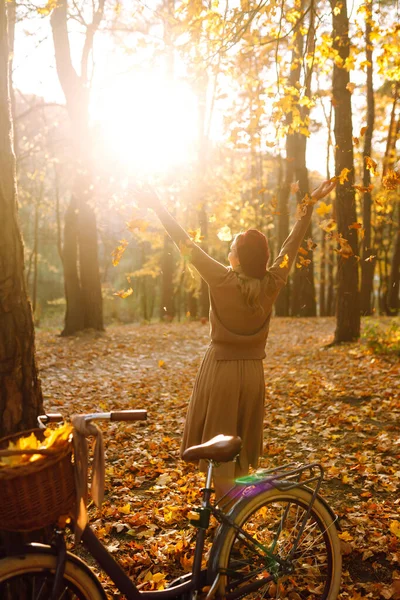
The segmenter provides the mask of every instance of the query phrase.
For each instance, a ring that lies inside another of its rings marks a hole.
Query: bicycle
[[[182,457],[187,461],[207,460],[209,464],[201,504],[194,512],[191,522],[197,529],[192,572],[175,579],[164,590],[140,591],[87,525],[81,539],[85,548],[112,580],[116,588],[129,600],[138,600],[143,597],[153,600],[225,598],[231,600],[245,597],[334,600],[338,595],[341,576],[341,557],[337,518],[327,503],[319,494],[323,476],[322,467],[316,463],[300,466],[290,463],[274,469],[258,471],[254,475],[238,479],[229,496],[212,503],[212,471],[216,463],[234,460],[240,450],[241,442],[239,437],[218,436],[208,442],[187,449]],[[49,545],[31,543],[19,548],[0,560],[0,600],[74,600],[105,600],[106,595],[101,583],[86,563],[66,549],[65,530],[54,527],[54,541]],[[132,411],[84,415],[87,421],[112,420],[138,420],[146,417],[146,411]],[[202,558],[211,515],[219,522],[212,545],[207,568],[202,570]],[[45,415],[40,418],[43,425],[52,419]],[[234,505],[224,513],[228,503]]]

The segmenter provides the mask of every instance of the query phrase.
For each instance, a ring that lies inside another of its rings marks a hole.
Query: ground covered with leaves
[[[92,505],[89,510],[91,523],[101,540],[143,589],[161,589],[172,576],[191,568],[193,529],[188,523],[187,512],[197,504],[204,479],[192,465],[187,465],[178,458],[180,439],[192,385],[204,351],[209,342],[208,325],[193,323],[112,326],[103,334],[88,333],[74,338],[60,338],[55,331],[37,331],[38,357],[47,411],[61,411],[67,417],[75,413],[130,408],[148,409],[148,421],[144,423],[109,424],[103,427],[106,449],[106,499],[100,511]],[[341,597],[357,600],[363,597],[399,600],[400,595],[400,362],[397,354],[379,353],[363,342],[330,347],[335,326],[333,318],[301,319],[276,319],[272,323],[264,362],[267,392],[264,430],[265,452],[260,466],[271,467],[290,462],[320,462],[325,470],[323,494],[340,517],[344,564]],[[382,320],[383,326],[397,329],[400,322]],[[112,598],[114,590],[105,577],[99,574]]]

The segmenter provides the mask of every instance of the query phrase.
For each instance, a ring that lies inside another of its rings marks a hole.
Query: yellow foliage
[[[282,261],[281,262],[279,266],[279,267],[283,269],[283,268],[287,268],[288,266],[289,257],[288,254],[285,254]]]
[[[40,450],[55,449],[70,439],[73,428],[70,423],[66,423],[55,429],[46,429],[44,432],[44,437],[43,441],[38,440],[35,434],[32,432],[29,436],[21,437],[15,442],[10,441],[7,450]],[[0,460],[0,465],[14,466],[20,464],[36,461],[45,457],[45,455],[37,453],[39,454],[20,454],[7,457],[2,457]]]
[[[325,216],[327,214],[332,212],[333,206],[332,204],[327,204],[323,201],[321,201],[320,204],[316,210],[316,213],[321,216]]]

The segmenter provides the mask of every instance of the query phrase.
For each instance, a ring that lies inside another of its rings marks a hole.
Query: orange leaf
[[[360,192],[364,193],[365,192],[371,192],[374,186],[372,185],[374,184],[371,184],[367,187],[366,187],[359,185],[353,185],[353,188]]]
[[[348,226],[349,229],[360,229],[362,228],[362,224],[355,222]]]

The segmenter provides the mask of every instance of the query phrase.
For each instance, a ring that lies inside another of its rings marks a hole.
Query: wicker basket
[[[24,451],[24,453],[45,454],[44,458],[36,461],[10,467],[6,466],[0,467],[0,530],[9,531],[33,531],[55,523],[60,515],[71,515],[75,502],[75,484],[72,457],[72,443],[66,441],[55,450],[51,449],[40,451]],[[10,453],[5,449],[10,441],[14,442],[20,437],[28,435],[33,431],[39,440],[43,435],[43,430],[30,430],[0,440],[0,456]]]

